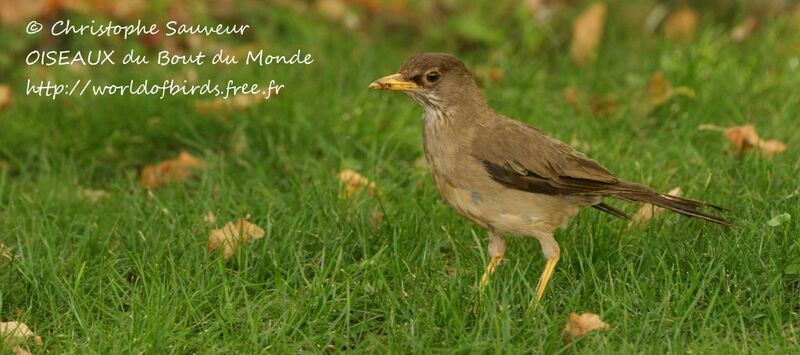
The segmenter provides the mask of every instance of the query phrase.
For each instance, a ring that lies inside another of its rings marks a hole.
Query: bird
[[[443,53],[422,53],[411,56],[395,74],[382,77],[369,84],[369,89],[402,91],[423,108],[423,148],[428,167],[442,198],[459,213],[488,232],[488,252],[490,260],[480,281],[481,287],[487,286],[490,277],[504,258],[506,250],[505,237],[510,235],[532,237],[538,240],[546,262],[536,289],[536,305],[540,302],[560,257],[560,248],[554,236],[555,231],[563,226],[583,208],[592,207],[620,218],[630,219],[625,212],[603,201],[608,197],[633,202],[647,203],[685,215],[727,226],[735,225],[724,218],[700,210],[709,207],[722,212],[726,209],[708,203],[661,193],[643,185],[622,180],[600,164],[562,142],[523,122],[505,116],[492,110],[466,65],[455,56]]]

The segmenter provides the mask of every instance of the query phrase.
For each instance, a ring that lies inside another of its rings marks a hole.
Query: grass
[[[253,28],[277,52],[303,46],[315,55],[315,64],[308,66],[221,69],[210,65],[198,69],[201,78],[277,79],[288,86],[279,98],[228,116],[194,111],[191,98],[66,97],[55,100],[24,96],[22,87],[35,68],[20,68],[8,76],[18,100],[0,115],[0,158],[7,163],[0,173],[0,242],[13,248],[16,260],[0,259],[0,321],[23,320],[45,339],[42,351],[73,353],[367,352],[578,352],[593,353],[733,352],[782,353],[798,351],[800,276],[789,267],[800,265],[798,157],[800,105],[797,41],[787,41],[785,22],[763,28],[744,44],[732,44],[724,27],[706,22],[691,44],[670,44],[656,35],[630,33],[611,21],[598,61],[582,69],[571,64],[562,45],[533,53],[506,44],[491,55],[489,49],[458,50],[451,42],[402,38],[366,39],[287,12]],[[563,256],[542,304],[534,312],[526,312],[544,262],[535,240],[510,238],[507,257],[484,292],[476,286],[487,261],[485,233],[460,217],[442,202],[427,171],[414,165],[422,155],[420,109],[405,96],[365,90],[370,80],[394,72],[410,53],[427,50],[455,51],[471,66],[496,66],[506,73],[505,81],[483,83],[490,102],[498,111],[526,121],[567,142],[576,139],[590,147],[587,153],[626,179],[645,183],[663,191],[682,185],[687,196],[724,205],[739,228],[729,229],[668,213],[645,229],[627,229],[624,222],[589,209],[558,234]],[[265,238],[245,247],[229,263],[204,252],[210,227],[202,218],[212,210],[222,223],[246,216],[266,230]],[[208,163],[200,178],[149,192],[138,186],[138,171],[144,166],[173,156],[185,148]],[[754,122],[763,136],[783,140],[790,150],[770,160],[753,153],[737,159],[719,133],[697,131],[698,124],[736,125]],[[645,117],[633,109],[649,76],[658,69],[674,84],[693,88],[696,98],[678,97]],[[565,347],[559,335],[570,311],[599,313],[612,328]],[[566,86],[574,86],[587,95],[616,94],[620,104],[608,118],[570,108],[561,97]],[[64,80],[84,76],[103,81],[169,77],[174,69],[145,67],[132,70],[93,68],[83,74],[54,68],[53,75]],[[340,201],[335,172],[346,167],[358,170],[381,186],[379,196]],[[79,196],[81,188],[104,189],[111,197],[95,203]],[[766,226],[767,220],[785,211],[794,219],[776,228]],[[386,216],[378,229],[370,228],[370,215],[378,209]]]

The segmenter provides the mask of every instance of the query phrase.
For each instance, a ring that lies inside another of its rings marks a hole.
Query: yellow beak
[[[383,90],[387,90],[408,91],[413,90],[418,88],[417,84],[411,81],[404,80],[401,74],[397,73],[399,74],[395,74],[383,77],[372,82],[369,86],[370,89]]]

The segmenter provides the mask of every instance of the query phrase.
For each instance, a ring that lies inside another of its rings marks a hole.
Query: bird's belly
[[[540,232],[551,232],[565,224],[579,211],[580,207],[567,201],[546,195],[536,194],[500,187],[491,189],[475,189],[456,187],[447,182],[436,179],[443,198],[458,212],[483,228],[492,228],[503,233],[522,235],[535,235]]]

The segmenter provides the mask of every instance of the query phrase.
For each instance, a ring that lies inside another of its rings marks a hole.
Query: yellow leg
[[[541,299],[554,270],[557,263],[559,259],[559,255],[557,254],[547,261],[547,262],[538,284],[537,289],[537,296],[536,300],[537,304]]]
[[[492,257],[490,262],[487,267],[485,272],[482,277],[480,285],[483,287],[487,285],[489,280],[490,275],[494,272],[498,264],[503,260],[503,256],[499,256],[494,256]]]
[[[482,288],[487,285],[489,280],[490,275],[494,272],[499,263],[503,260],[506,248],[502,235],[490,228],[489,233],[490,241],[488,251],[491,259],[481,280],[480,284]]]

